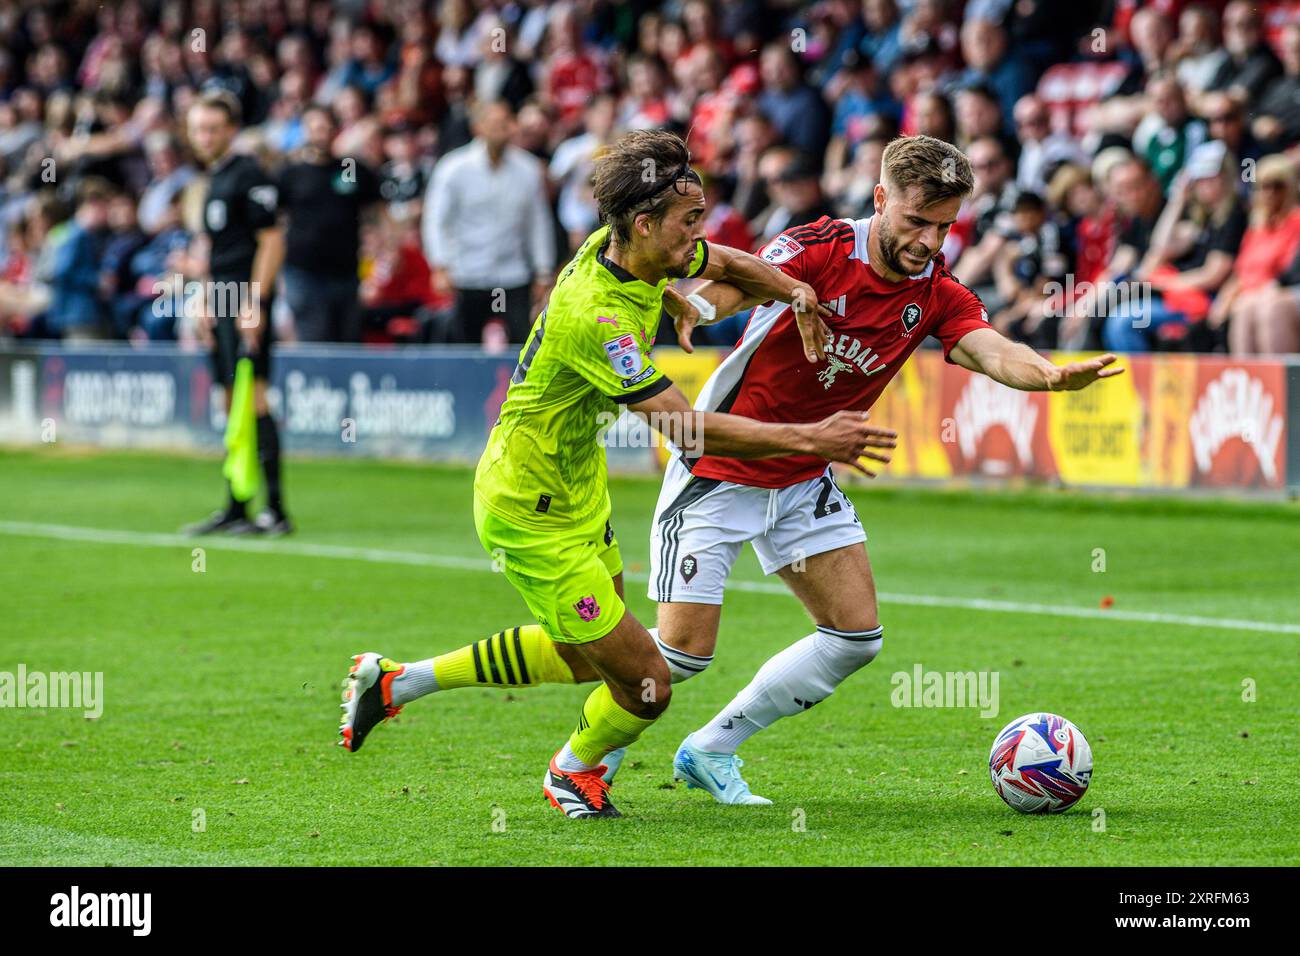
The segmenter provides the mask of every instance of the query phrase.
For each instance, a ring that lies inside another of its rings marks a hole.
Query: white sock
[[[391,681],[391,694],[393,706],[402,706],[411,701],[439,690],[433,667],[433,658],[421,661],[403,664],[404,670]]]
[[[555,759],[557,767],[561,770],[569,772],[581,772],[593,770],[595,767],[586,763],[576,756],[567,741]]]
[[[701,750],[714,753],[733,754],[746,739],[781,718],[802,712],[829,696],[840,683],[875,657],[883,643],[883,627],[868,631],[848,632],[819,626],[817,630],[769,659],[745,688],[711,720],[693,735],[692,743]]]

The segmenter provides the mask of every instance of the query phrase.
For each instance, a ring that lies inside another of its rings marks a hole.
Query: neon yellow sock
[[[433,659],[433,669],[439,690],[473,686],[524,687],[550,683],[576,683],[573,674],[544,630],[539,625],[525,625],[502,632]]]
[[[605,755],[613,750],[633,744],[655,720],[635,716],[614,701],[607,685],[602,682],[589,696],[583,706],[578,725],[568,741],[569,747],[577,758],[592,767],[600,765]]]

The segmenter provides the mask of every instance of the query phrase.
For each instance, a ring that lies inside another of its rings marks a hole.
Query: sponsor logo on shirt
[[[804,250],[802,244],[785,234],[781,234],[774,238],[763,251],[760,257],[765,261],[772,264],[780,264],[788,261]]]
[[[827,344],[827,367],[821,370],[817,377],[826,390],[831,387],[840,373],[852,373],[855,368],[869,376],[885,369],[888,365],[881,360],[881,354],[857,338],[842,333],[837,336],[833,333]]]
[[[843,371],[852,372],[853,366],[849,363],[841,360],[832,355],[828,355],[828,366],[818,374],[818,380],[824,383],[824,388],[829,389],[834,382],[837,374]]]
[[[653,366],[647,366],[638,374],[632,377],[623,379],[621,384],[624,389],[629,388],[639,384],[647,380],[655,374],[656,370]]]

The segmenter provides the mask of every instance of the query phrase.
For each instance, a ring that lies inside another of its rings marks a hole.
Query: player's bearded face
[[[912,237],[901,235],[890,222],[890,215],[886,214],[877,217],[880,230],[880,243],[884,264],[893,272],[905,275],[917,275],[923,272],[938,250],[929,248],[924,242]]]

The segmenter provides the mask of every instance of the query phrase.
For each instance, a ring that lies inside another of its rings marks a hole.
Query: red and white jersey
[[[770,301],[755,310],[738,345],[708,380],[695,404],[698,410],[728,412],[767,422],[812,423],[844,409],[869,409],[909,356],[931,334],[941,340],[946,358],[960,339],[974,329],[989,327],[987,313],[978,297],[949,274],[939,253],[922,274],[893,283],[880,277],[868,261],[868,238],[872,220],[823,219],[787,231],[771,239],[758,256],[795,278],[808,283],[835,313],[825,321],[832,331],[826,361],[809,364],[789,305]],[[707,455],[687,463],[694,475],[765,488],[783,488],[822,474],[827,461],[809,454],[747,461]]]

